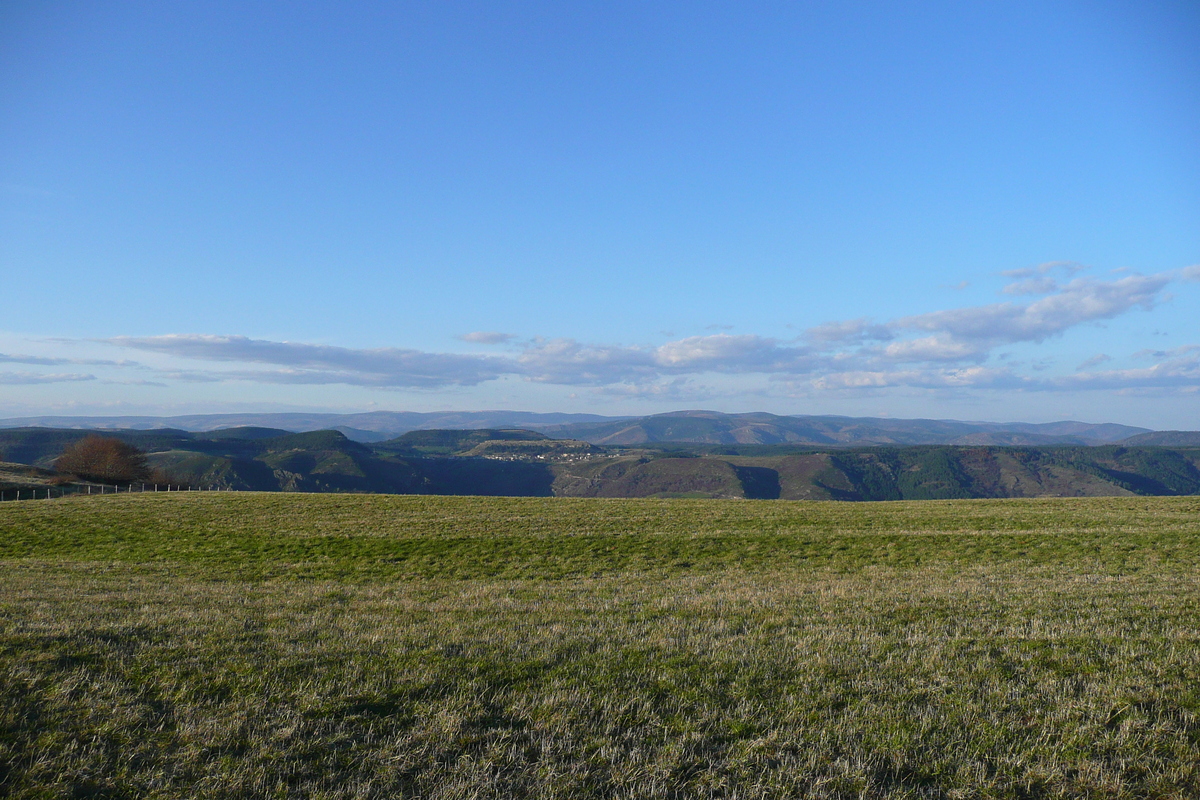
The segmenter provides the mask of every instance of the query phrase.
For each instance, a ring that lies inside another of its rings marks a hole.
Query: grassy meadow
[[[1107,498],[870,503],[199,493],[126,495],[0,504],[0,791],[11,797],[627,798],[884,798],[1196,797],[1200,788],[1200,498]]]

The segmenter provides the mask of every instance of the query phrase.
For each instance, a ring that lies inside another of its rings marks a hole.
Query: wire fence
[[[55,486],[29,486],[4,489],[0,489],[0,502],[58,499],[75,496],[97,496],[157,492],[228,492],[237,490],[216,485],[169,484],[135,483],[123,486],[98,484],[86,484]]]

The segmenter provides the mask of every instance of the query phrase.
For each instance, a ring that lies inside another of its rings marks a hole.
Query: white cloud
[[[1076,371],[1082,371],[1098,365],[1112,360],[1112,357],[1106,354],[1099,354],[1087,359],[1076,367]]]
[[[457,336],[456,338],[462,341],[474,343],[487,344],[495,344],[504,343],[516,338],[515,334],[490,331],[476,331]]]
[[[1174,281],[1200,280],[1200,266],[1143,276],[1127,273],[1102,279],[1076,276],[1063,286],[1046,276],[1078,272],[1078,265],[1051,264],[1012,273],[1025,284],[1009,286],[1009,292],[1049,292],[1036,299],[947,309],[877,322],[866,317],[825,323],[807,330],[798,342],[750,334],[717,333],[677,339],[658,346],[584,343],[570,338],[536,338],[497,355],[428,352],[401,348],[359,349],[299,342],[280,342],[233,335],[182,334],[108,339],[104,344],[167,355],[169,365],[157,367],[154,380],[193,382],[241,381],[265,384],[349,385],[387,389],[436,389],[474,386],[496,380],[519,380],[556,386],[590,386],[610,394],[646,397],[699,397],[716,389],[689,381],[698,376],[765,376],[772,381],[798,382],[817,390],[843,392],[901,386],[925,389],[1084,389],[1128,382],[1132,385],[1184,386],[1195,379],[1195,352],[1186,348],[1141,354],[1162,363],[1140,370],[1085,372],[1111,359],[1105,355],[1086,360],[1076,376],[1054,377],[1050,362],[1031,360],[997,369],[996,348],[1023,343],[1039,343],[1079,326],[1111,319],[1136,309],[1151,309],[1164,300],[1166,287]],[[512,334],[481,331],[458,337],[480,345],[513,342]],[[0,356],[39,365],[86,362],[37,356]],[[135,364],[110,360],[111,365]]]
[[[1047,388],[1068,389],[1115,390],[1137,388],[1186,389],[1200,387],[1200,357],[1173,359],[1142,368],[1096,372],[1083,372],[1049,381]]]
[[[828,322],[806,330],[804,336],[814,343],[831,345],[840,344],[858,344],[869,340],[884,341],[895,337],[889,326],[876,324],[864,317],[851,320]]]
[[[1058,283],[1053,278],[1042,276],[1025,279],[1005,286],[1001,291],[1006,294],[1017,295],[1046,294],[1058,290]]]
[[[1111,319],[1136,308],[1151,309],[1162,300],[1164,287],[1181,277],[1184,271],[1166,272],[1148,276],[1128,275],[1110,281],[1079,277],[1062,287],[1043,275],[1049,271],[1072,272],[1082,269],[1078,265],[1055,263],[1012,273],[1026,278],[1025,283],[1008,287],[1012,293],[1052,290],[1049,295],[1027,303],[1007,302],[930,312],[879,323],[863,318],[826,323],[804,332],[813,349],[805,353],[804,367],[830,376],[844,372],[848,377],[830,382],[871,384],[890,374],[887,383],[897,380],[916,385],[930,384],[929,370],[905,371],[892,366],[903,364],[960,364],[965,367],[986,362],[998,347],[1021,343],[1038,343],[1081,325]],[[932,383],[946,382],[940,377]]]
[[[27,385],[72,382],[89,381],[96,380],[96,376],[89,374],[50,374],[27,372],[0,372],[0,384],[7,385]]]
[[[920,388],[1011,388],[1024,386],[1025,380],[1015,376],[1008,370],[1001,370],[977,366],[961,369],[852,371],[833,373],[814,379],[813,384],[816,388],[826,390],[871,389],[906,386]]]
[[[986,352],[976,344],[959,341],[943,334],[932,336],[895,342],[875,351],[890,361],[903,362],[934,361],[960,361],[981,358]]]
[[[1045,275],[1057,271],[1068,277],[1088,268],[1078,262],[1068,261],[1052,261],[1040,264],[1034,268],[1024,268],[1002,271],[998,274],[1004,277],[1013,278],[1027,278],[1037,275]]]
[[[1151,350],[1147,349],[1138,351],[1133,354],[1133,358],[1174,358],[1187,355],[1193,353],[1200,352],[1200,345],[1186,345],[1168,350]]]
[[[358,349],[290,342],[275,342],[239,336],[204,335],[166,335],[154,337],[117,337],[107,341],[111,344],[198,360],[268,364],[291,368],[290,373],[268,373],[271,382],[311,383],[350,382],[377,385],[414,387],[452,385],[473,385],[497,378],[509,371],[505,359],[483,356],[428,353],[415,350],[394,348]]]
[[[928,313],[901,318],[890,325],[895,329],[920,330],[947,334],[958,339],[1000,344],[1029,341],[1038,342],[1084,323],[1112,318],[1136,307],[1149,310],[1157,304],[1161,290],[1174,278],[1170,272],[1149,276],[1131,276],[1112,281],[1102,281],[1084,278],[1075,279],[1056,293],[1026,305],[1003,303]]]
[[[86,366],[113,366],[118,367],[139,366],[138,362],[124,360],[87,359],[58,357],[50,357],[0,353],[0,362],[47,366],[75,365]]]
[[[702,386],[685,377],[678,377],[673,379],[643,383],[620,383],[599,387],[593,390],[598,394],[611,397],[667,400],[675,402],[702,401],[709,401],[718,393],[710,386]]]
[[[662,345],[654,353],[655,362],[663,368],[675,370],[733,372],[796,372],[811,369],[814,363],[808,349],[782,346],[774,339],[750,335],[715,334],[710,336],[691,337]]]
[[[1081,371],[1071,375],[1040,378],[1018,375],[1011,370],[976,366],[959,369],[916,369],[836,372],[823,375],[812,380],[812,386],[819,390],[846,393],[901,387],[925,389],[1002,389],[1029,392],[1156,390],[1193,392],[1200,388],[1200,355],[1172,359],[1143,368],[1087,372]],[[1088,361],[1100,363],[1109,359],[1097,357]]]
[[[638,348],[618,346],[589,346],[567,338],[539,340],[523,351],[512,363],[508,372],[523,375],[533,381],[565,385],[601,385],[639,379],[651,379],[657,374],[652,357],[648,351]]]

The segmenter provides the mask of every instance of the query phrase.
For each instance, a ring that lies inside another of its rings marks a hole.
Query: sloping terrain
[[[1153,431],[1132,436],[1122,440],[1121,444],[1129,446],[1196,447],[1200,447],[1200,431]]]
[[[559,467],[554,483],[555,493],[559,495],[585,497],[666,497],[741,498],[747,496],[747,490],[737,467],[726,461],[713,458],[664,458],[652,459],[628,457],[597,460],[584,465]]]
[[[1200,545],[1197,498],[1109,498],[817,504],[643,499],[481,498],[195,492],[0,504],[0,784],[5,798],[162,798],[484,799],[738,798],[1050,800],[1200,797]]]
[[[376,443],[374,449],[401,454],[437,455],[443,456],[461,454],[487,442],[512,441],[528,442],[535,441],[550,441],[550,436],[525,429],[436,429],[412,431],[395,438]]]
[[[67,446],[95,433],[120,439],[148,453],[177,450],[229,457],[252,457],[262,450],[261,442],[281,436],[292,435],[286,431],[253,427],[233,428],[199,434],[177,429],[129,430],[103,431],[31,427],[27,428],[0,429],[0,456],[10,461],[49,468]]]
[[[1087,445],[1107,443],[1147,431],[1131,426],[1069,422],[1038,424],[1016,423],[977,423],[946,420],[901,420],[831,416],[783,416],[765,413],[729,414],[706,411],[683,411],[623,420],[547,426],[539,429],[552,436],[582,439],[596,444],[629,446],[665,442],[721,444],[805,444],[831,446],[950,444],[973,445],[1034,445],[1067,444]]]
[[[1200,450],[1173,450],[1108,446],[1071,448],[931,447],[896,447],[769,455],[702,455],[686,459],[670,452],[655,458],[645,456],[596,459],[582,466],[556,465],[555,494],[579,496],[675,496],[738,497],[770,499],[861,501],[1062,496],[1192,495],[1200,493]]]
[[[56,473],[20,463],[0,462],[0,490],[24,489],[32,487],[43,488],[55,477]]]
[[[1187,495],[1200,493],[1200,448],[1101,446],[957,446],[814,447],[801,444],[651,444],[629,447],[600,446],[577,440],[552,439],[541,433],[517,429],[418,431],[372,445],[356,442],[333,430],[278,435],[277,429],[245,428],[203,433],[165,430],[113,432],[147,452],[150,465],[168,482],[224,489],[303,492],[610,497],[690,497],[849,501],[1064,496]],[[64,447],[88,432],[37,428],[0,431],[0,447],[10,458],[46,470]],[[696,418],[661,421],[686,432]]]

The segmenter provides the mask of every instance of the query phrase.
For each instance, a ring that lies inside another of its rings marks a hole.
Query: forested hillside
[[[417,431],[371,445],[352,441],[336,430],[295,434],[250,427],[197,434],[173,430],[111,432],[147,453],[150,466],[171,482],[235,490],[423,494],[613,497],[690,497],[867,501],[874,500],[1060,496],[1200,495],[1200,447],[1056,446],[907,446],[821,449],[797,445],[646,445],[634,447],[603,447],[576,440],[552,439],[541,433],[516,429]],[[0,485],[11,488],[53,481],[53,462],[66,446],[86,436],[88,432],[33,428],[0,431],[0,453],[6,461],[41,468],[34,471],[16,466],[0,471]]]

